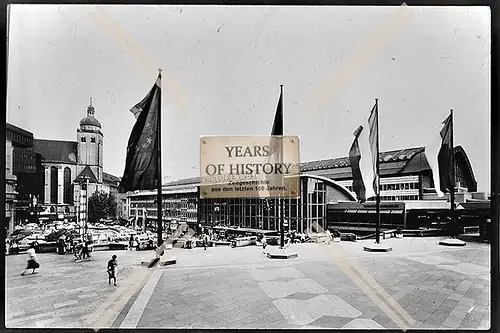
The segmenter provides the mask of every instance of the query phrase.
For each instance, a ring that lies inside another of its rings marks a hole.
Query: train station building
[[[319,230],[328,228],[360,233],[369,233],[374,230],[377,217],[374,200],[359,204],[352,190],[352,175],[348,157],[337,158],[300,163],[300,176],[301,188],[299,198],[284,198],[285,229],[313,233]],[[449,216],[450,206],[449,195],[439,198],[433,188],[432,172],[422,147],[383,152],[379,155],[381,178],[381,224],[383,229],[428,227],[445,222]],[[200,182],[198,177],[171,182],[163,186],[162,217],[165,229],[174,229],[178,223],[187,223],[193,227],[206,226],[214,226],[268,230],[279,230],[279,199],[249,198],[232,198],[200,199]],[[468,218],[473,223],[477,223],[477,218],[485,222],[489,217],[489,202],[483,193],[476,192],[477,185],[471,165],[463,148],[458,146],[454,148],[457,214]],[[156,191],[137,191],[128,195],[127,204],[130,219],[138,226],[155,225],[157,220]]]

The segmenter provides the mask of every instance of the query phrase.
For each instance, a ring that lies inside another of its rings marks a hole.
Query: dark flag
[[[158,123],[158,118],[160,110],[161,82],[161,74],[159,74],[154,86],[144,99],[132,108],[131,111],[136,118],[136,122],[132,130],[128,143],[125,170],[119,186],[119,192],[123,193],[130,191],[148,189],[156,189],[158,185],[159,176],[157,164],[158,154],[158,144],[160,144],[157,139]]]
[[[451,113],[443,122],[444,126],[440,132],[440,135],[442,139],[441,147],[438,154],[439,178],[441,191],[445,193],[447,191],[451,193],[454,188],[454,182],[452,179],[452,158],[453,148],[451,145],[452,135],[451,130],[452,122]]]
[[[283,97],[282,86],[281,89],[280,96],[276,112],[272,129],[271,134],[271,135],[282,136],[284,131],[283,130]]]
[[[349,152],[349,159],[353,177],[353,189],[357,196],[358,200],[362,202],[366,200],[366,196],[365,187],[362,174],[360,165],[361,153],[358,140],[363,128],[362,126],[359,126],[354,133],[355,138]]]
[[[283,163],[283,152],[282,139],[280,138],[271,137],[269,145],[269,154],[268,163]],[[281,90],[278,104],[271,133],[271,136],[283,136],[283,94],[282,90]],[[268,176],[268,179],[272,179],[273,176]]]
[[[379,184],[378,163],[379,153],[378,130],[378,102],[376,102],[371,112],[368,120],[369,128],[370,128],[369,137],[370,148],[372,156],[373,176],[373,188],[376,195],[380,194],[379,193]]]

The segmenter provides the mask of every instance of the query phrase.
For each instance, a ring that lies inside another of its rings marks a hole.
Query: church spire
[[[90,97],[90,105],[88,106],[87,113],[88,116],[94,116],[95,109],[94,108],[92,104],[92,97]]]

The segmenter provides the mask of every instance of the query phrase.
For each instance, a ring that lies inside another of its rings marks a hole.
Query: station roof
[[[348,156],[337,158],[304,162],[300,164],[300,173],[309,172],[325,171],[324,173],[318,172],[317,174],[333,179],[351,178],[351,170]],[[382,175],[389,174],[393,175],[398,173],[408,165],[408,162],[424,150],[423,146],[422,147],[409,148],[384,152],[379,154],[379,160],[381,172]],[[164,188],[168,188],[176,186],[198,185],[200,181],[200,177],[193,177],[170,182],[163,185]],[[429,169],[429,166],[424,154],[422,167]]]
[[[380,167],[382,168],[382,165],[390,165],[394,167],[393,163],[398,167],[403,166],[417,154],[425,149],[422,147],[415,147],[417,148],[412,148],[389,151],[380,153],[379,158]],[[350,168],[350,163],[348,157],[340,157],[331,159],[319,160],[301,163],[300,168],[301,172],[308,171],[313,171],[325,169]]]

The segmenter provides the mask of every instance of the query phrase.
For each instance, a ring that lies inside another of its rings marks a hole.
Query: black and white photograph
[[[6,328],[177,329],[308,329],[329,330],[372,329],[489,330],[492,326],[492,244],[495,240],[491,182],[491,10],[485,6],[412,6],[402,2],[400,6],[268,5],[178,5],[12,4],[7,6],[7,94],[5,134],[5,324]]]

